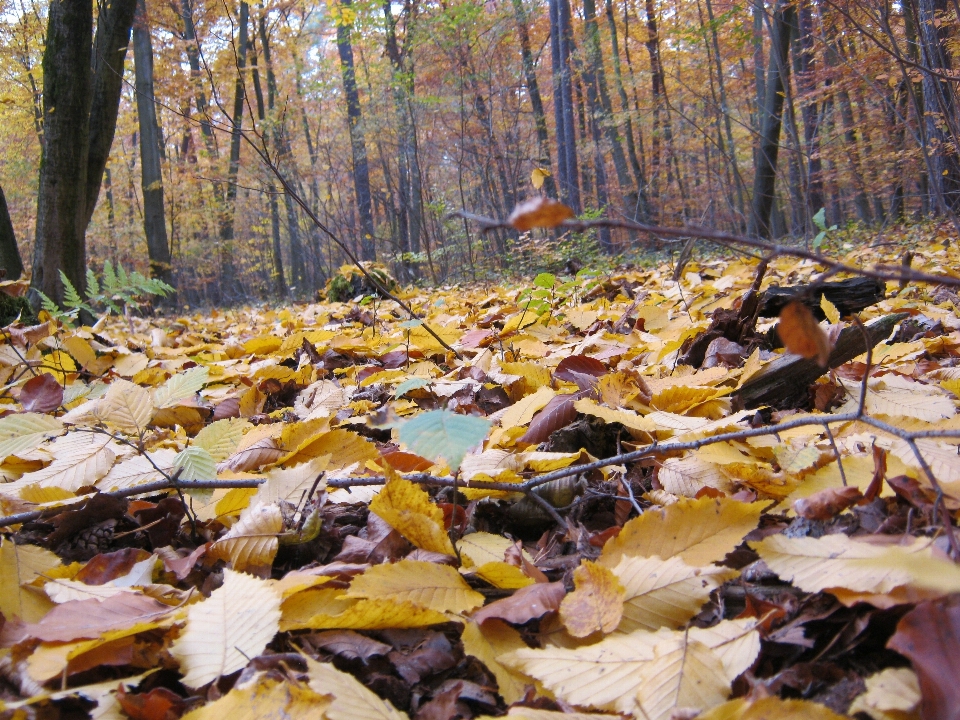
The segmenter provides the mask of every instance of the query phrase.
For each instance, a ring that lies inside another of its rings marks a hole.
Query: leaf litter
[[[0,348],[0,515],[0,713],[5,717],[129,717],[138,720],[286,716],[355,719],[587,718],[938,717],[956,716],[959,571],[953,519],[960,507],[960,322],[957,297],[946,289],[888,283],[886,297],[853,316],[816,292],[817,266],[778,258],[762,268],[740,259],[689,263],[678,283],[668,265],[565,281],[541,275],[535,289],[462,287],[400,293],[455,354],[389,300],[370,298],[362,314],[354,304],[320,302],[281,309],[247,308],[173,319],[107,319],[90,328],[10,327]],[[813,288],[771,318],[761,317],[757,292],[775,285]],[[931,273],[960,264],[957,248],[934,244],[917,260]],[[563,221],[552,207],[530,205],[513,224]],[[870,327],[886,329],[877,343],[862,344]]]

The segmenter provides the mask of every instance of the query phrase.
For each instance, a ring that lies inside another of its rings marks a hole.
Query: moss
[[[347,302],[360,295],[379,295],[380,293],[368,278],[364,276],[355,265],[343,265],[339,271],[327,284],[324,294],[328,302]],[[380,285],[391,292],[397,287],[397,282],[383,265],[372,263],[364,263],[365,268],[369,274],[373,276]]]
[[[35,313],[25,296],[17,297],[13,297],[0,291],[0,325],[7,326],[19,318],[20,322],[26,325],[33,325],[39,322]]]

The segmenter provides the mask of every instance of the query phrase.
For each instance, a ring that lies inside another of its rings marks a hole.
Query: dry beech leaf
[[[778,697],[774,696],[760,699],[752,702],[739,698],[720,705],[698,716],[696,720],[844,720],[845,716],[839,715],[822,704],[800,700],[782,700]]]
[[[640,683],[636,698],[640,711],[639,715],[650,720],[667,720],[677,711],[697,712],[714,707],[727,699],[733,678],[728,677],[720,657],[707,646],[684,635],[677,639],[658,644],[654,649],[654,659],[640,670]]]
[[[332,701],[324,716],[330,720],[407,720],[408,716],[395,708],[388,702],[380,698],[351,675],[338,670],[330,664],[317,662],[310,658],[305,658],[308,666],[308,683],[315,692],[332,696]]]
[[[118,379],[111,384],[106,394],[99,401],[94,413],[99,420],[105,424],[113,426],[122,431],[132,434],[137,434],[146,429],[153,415],[154,407],[150,394],[146,389],[126,380]]]
[[[35,448],[47,438],[60,434],[63,430],[63,423],[57,418],[42,414],[31,412],[24,412],[10,415],[0,419],[0,461],[11,455],[29,452]]]
[[[18,481],[0,487],[7,491],[34,485],[45,488],[54,487],[73,492],[86,485],[93,485],[108,472],[115,462],[116,456],[112,444],[114,439],[108,435],[92,435],[88,433],[74,432],[61,437],[54,441],[49,448],[55,459],[49,466],[40,470],[25,474]]]
[[[532,619],[540,617],[549,612],[558,610],[566,592],[562,581],[552,583],[536,583],[515,591],[512,596],[494,602],[484,607],[473,615],[474,621],[481,624],[492,618],[502,619],[515,624],[522,624]]]
[[[594,562],[584,561],[574,572],[575,590],[563,598],[560,607],[560,617],[567,630],[572,636],[580,638],[586,637],[596,632],[611,633],[619,626],[623,613],[626,591],[616,575],[609,569]]]
[[[60,566],[61,562],[58,556],[46,549],[33,545],[16,545],[9,537],[0,537],[0,576],[3,580],[0,584],[0,613],[7,619],[18,618],[25,622],[30,623],[40,620],[53,605],[37,588],[24,587],[51,570]]]
[[[295,718],[299,720],[324,720],[331,704],[331,697],[328,691],[322,693],[299,684],[263,674],[255,683],[235,687],[225,695],[183,716],[183,720],[222,720],[227,717],[233,720],[259,720],[265,718]]]
[[[279,629],[280,611],[280,596],[270,584],[243,573],[226,569],[222,586],[211,593],[210,597],[188,608],[186,627],[171,648],[171,653],[180,663],[184,684],[192,688],[201,687],[220,677],[245,667],[251,658],[260,655]]]
[[[807,306],[800,301],[791,301],[781,310],[777,332],[786,349],[790,352],[808,359],[816,359],[821,367],[826,367],[831,353],[831,346],[826,333],[817,321]]]
[[[210,556],[229,561],[234,570],[250,573],[264,578],[269,577],[272,564],[279,547],[278,534],[283,531],[283,520],[280,508],[275,504],[258,504],[243,511],[238,521],[227,534],[213,543],[208,552]]]
[[[516,206],[508,218],[507,223],[517,230],[523,232],[536,228],[554,228],[567,220],[575,218],[575,214],[572,209],[562,203],[543,196],[537,196],[524,201]]]
[[[753,663],[760,650],[760,639],[752,620],[733,620],[705,629],[693,627],[686,631],[673,631],[662,629],[656,632],[640,631],[624,634],[615,632],[596,643],[572,649],[556,647],[517,650],[504,656],[502,662],[536,679],[563,700],[578,706],[633,714],[642,682],[641,672],[646,665],[654,661],[656,646],[666,642],[677,642],[682,638],[701,643],[715,652],[719,658],[727,678],[734,679]]]
[[[807,497],[796,500],[793,504],[794,511],[800,516],[812,520],[829,520],[855,504],[863,497],[858,487],[850,486],[838,488],[826,488]]]
[[[916,538],[907,546],[886,547],[853,539],[843,534],[834,534],[818,538],[791,538],[781,535],[772,535],[758,542],[749,543],[771,569],[783,579],[808,592],[816,592],[833,589],[842,589],[862,593],[882,594],[913,583],[913,575],[899,563],[886,563],[882,560],[887,556],[892,560],[904,552],[917,555],[918,561],[929,556],[929,540]]]
[[[650,558],[624,557],[613,571],[624,585],[623,617],[619,629],[624,632],[642,629],[654,630],[662,627],[677,628],[684,624],[697,613],[709,597],[710,593],[724,582],[737,576],[737,571],[713,565],[704,567],[690,566],[679,557],[674,557],[665,561],[656,556]]]
[[[376,514],[418,548],[450,555],[456,555],[453,546],[444,528],[443,513],[439,507],[430,501],[428,494],[419,486],[399,477],[395,477],[387,482],[383,489],[370,503],[370,511]]]
[[[441,612],[463,613],[483,605],[484,596],[468,586],[455,568],[434,563],[410,560],[403,560],[394,564],[382,564],[374,566],[353,580],[346,597],[368,599],[408,600],[420,606]]]
[[[497,680],[499,693],[508,704],[518,701],[524,696],[526,686],[530,682],[528,678],[501,663],[501,657],[506,653],[528,647],[519,632],[504,622],[497,620],[489,620],[481,626],[470,619],[465,619],[462,637],[465,653],[477,658],[493,673]]]
[[[607,542],[598,561],[610,569],[615,568],[623,556],[653,557],[658,556],[664,560],[677,555],[691,566],[705,566],[721,560],[742,542],[743,537],[758,526],[760,514],[767,503],[745,503],[727,498],[702,498],[698,499],[683,499],[667,508],[652,508],[626,523],[618,536]]]
[[[414,628],[423,627],[448,622],[447,616],[435,610],[425,608],[410,601],[398,601],[386,599],[366,599],[354,600],[343,598],[341,591],[327,590],[330,595],[327,600],[328,608],[321,608],[321,612],[305,617],[303,611],[299,617],[287,617],[287,603],[284,604],[284,617],[283,630],[300,629],[338,629],[371,630]]]
[[[911,668],[888,668],[865,679],[866,691],[855,699],[847,712],[852,716],[862,711],[874,720],[920,720],[919,707],[921,700],[920,685],[916,674]]]
[[[158,619],[175,609],[142,594],[123,593],[102,600],[98,599],[75,600],[58,605],[51,610],[38,622],[23,629],[26,635],[47,642],[68,642],[80,639],[96,638],[104,633],[117,630],[124,630],[139,623],[147,623]]]

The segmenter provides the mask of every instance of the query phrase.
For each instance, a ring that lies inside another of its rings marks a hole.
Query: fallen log
[[[769,363],[746,382],[736,395],[743,407],[750,408],[766,405],[781,407],[795,406],[797,401],[805,400],[810,385],[827,372],[827,368],[822,367],[814,360],[788,354]],[[861,328],[851,325],[842,330],[828,360],[828,368],[837,367],[849,361],[873,347],[890,335],[897,323],[908,317],[908,313],[896,313],[877,319]]]
[[[821,297],[825,295],[830,302],[837,308],[841,316],[846,316],[860,311],[884,299],[885,288],[884,283],[876,279],[863,277],[856,277],[842,280],[787,287],[773,286],[761,293],[759,317],[773,317],[778,316],[783,307],[793,300],[799,300],[808,306],[814,313],[818,320],[824,319],[824,314],[820,307]]]

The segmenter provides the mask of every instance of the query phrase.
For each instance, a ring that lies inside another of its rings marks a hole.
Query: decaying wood
[[[787,287],[772,286],[762,293],[759,317],[777,317],[784,306],[794,300],[801,300],[813,311],[818,320],[822,320],[825,316],[819,305],[823,295],[834,305],[843,317],[860,311],[882,300],[884,296],[885,287],[883,282],[874,278],[864,277],[855,277],[842,280]]]
[[[813,359],[808,360],[794,355],[786,355],[767,365],[745,383],[737,395],[745,408],[763,405],[781,405],[805,396],[809,386],[827,371]],[[840,366],[865,352],[890,335],[897,323],[907,317],[907,313],[897,313],[880,318],[861,328],[854,326],[845,327],[840,334],[828,361],[828,368]]]

